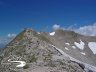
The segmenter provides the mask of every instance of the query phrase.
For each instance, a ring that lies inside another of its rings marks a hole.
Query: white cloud
[[[85,35],[90,36],[96,36],[96,23],[95,23],[92,25],[85,26],[78,28],[80,29],[75,29],[75,32]]]
[[[7,35],[8,36],[0,37],[0,47],[3,45],[4,46],[10,42],[15,36],[16,38],[16,34],[9,34],[11,33],[7,34]]]
[[[55,25],[57,24],[53,25],[53,29],[56,29],[54,30],[58,29],[71,30],[72,30],[80,34],[88,36],[96,36],[96,23],[90,25],[79,27],[80,28],[75,28],[76,24],[70,26],[67,28],[59,26],[61,25]]]
[[[15,34],[10,34],[10,33],[7,35],[9,38],[14,37],[17,35]]]
[[[54,24],[53,27],[54,30],[56,30],[60,28],[60,25],[56,24]]]

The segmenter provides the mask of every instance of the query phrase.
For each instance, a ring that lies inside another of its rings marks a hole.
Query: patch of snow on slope
[[[70,43],[65,43],[66,45],[70,45]]]
[[[85,55],[87,54],[83,52],[79,52],[83,55]]]
[[[74,49],[76,49],[76,47],[74,46],[71,47]]]
[[[66,50],[70,50],[66,47],[65,48]]]
[[[96,54],[96,42],[89,42],[88,45],[90,49],[91,49],[94,54]]]
[[[81,40],[80,39],[80,43],[74,42],[74,43],[79,49],[83,50],[84,48],[85,43]]]
[[[96,67],[92,65],[82,62],[76,59],[65,53],[65,52],[58,48],[53,45],[50,46],[52,46],[57,50],[63,55],[70,58],[70,60],[75,61],[77,62],[85,65],[85,70],[93,70],[91,71],[96,72]]]
[[[11,61],[11,59],[9,59],[8,62],[19,63],[21,63],[15,67],[23,67],[27,64],[26,63],[25,61]]]
[[[50,34],[49,32],[49,35],[54,36],[55,34],[55,32],[51,32]]]
[[[40,34],[40,32],[36,32],[39,34]]]
[[[54,46],[55,45],[50,45],[53,47],[57,50],[63,55],[67,56],[68,58],[68,55],[60,49]]]

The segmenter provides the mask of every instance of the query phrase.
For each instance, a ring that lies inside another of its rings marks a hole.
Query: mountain
[[[25,30],[21,32],[8,44],[7,44],[0,54],[0,72],[95,72],[96,70],[95,65],[96,67],[96,60],[95,62],[96,57],[95,52],[92,51],[92,48],[88,48],[93,46],[91,45],[94,44],[96,41],[96,37],[91,37],[80,35],[72,31],[57,30],[51,33],[41,32],[37,32],[31,29],[23,29]],[[92,43],[89,43],[90,42]]]
[[[95,50],[96,46],[96,37],[84,36],[76,33],[72,31],[57,30],[53,36],[51,35],[49,35],[49,37],[52,43],[57,47],[61,49],[69,55],[85,63],[86,63],[96,66],[96,48]]]

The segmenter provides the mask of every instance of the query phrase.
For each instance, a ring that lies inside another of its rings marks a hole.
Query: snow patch
[[[36,32],[39,34],[40,34],[40,32]]]
[[[49,32],[49,35],[54,36],[55,34],[55,32],[51,32],[50,34]]]
[[[81,40],[80,39],[80,43],[74,42],[74,43],[79,49],[83,50],[84,48],[85,43]]]
[[[66,47],[65,48],[66,50],[70,50]]]
[[[8,62],[19,63],[21,64],[17,65],[15,66],[17,67],[23,67],[27,64],[26,63],[25,61],[11,61],[11,59],[9,59]]]
[[[65,52],[58,48],[53,45],[50,46],[52,46],[57,50],[63,55],[69,58],[71,59],[69,60],[76,61],[77,62],[85,65],[85,70],[93,70],[93,72],[96,72],[96,67],[92,65],[82,62],[76,59],[65,53]]]
[[[88,45],[91,50],[92,50],[93,54],[96,54],[96,42],[89,42]]]
[[[79,52],[83,55],[85,55],[87,54],[83,52]]]
[[[66,45],[70,45],[70,43],[65,43]]]
[[[76,49],[76,47],[74,46],[71,47],[74,49]]]

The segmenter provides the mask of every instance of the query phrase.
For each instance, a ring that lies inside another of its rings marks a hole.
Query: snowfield
[[[74,46],[71,47],[74,49],[76,49],[76,47]]]
[[[39,34],[40,34],[40,32],[36,32]]]
[[[96,54],[96,42],[89,42],[88,45],[91,50],[92,50],[93,54]]]
[[[55,32],[51,32],[50,34],[49,32],[49,35],[54,36],[55,34]]]
[[[65,48],[66,50],[70,50],[66,47]]]
[[[80,43],[74,42],[74,43],[79,49],[83,50],[84,48],[85,43],[81,40],[80,39]]]
[[[83,52],[79,52],[83,55],[85,55],[87,54]]]
[[[70,45],[70,43],[65,43],[66,45]]]

